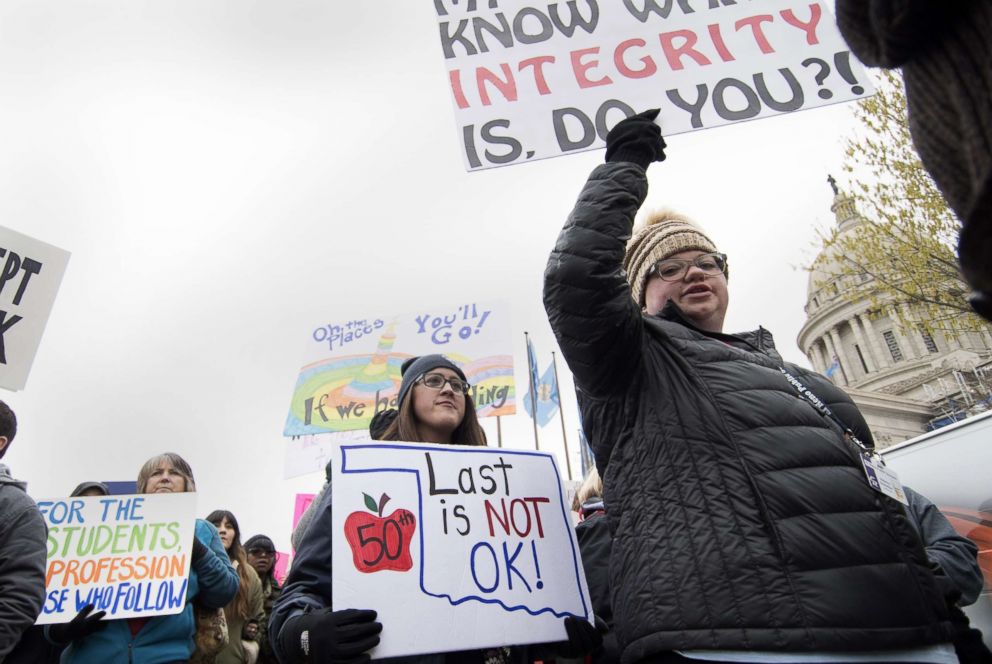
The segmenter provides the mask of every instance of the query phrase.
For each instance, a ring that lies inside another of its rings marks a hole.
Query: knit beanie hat
[[[685,216],[663,208],[651,214],[642,225],[637,228],[627,245],[623,265],[633,298],[640,307],[645,305],[644,297],[645,285],[651,269],[658,261],[663,260],[683,251],[694,250],[709,252],[717,251],[715,244],[694,221]]]
[[[432,354],[408,359],[402,364],[401,369],[402,378],[397,401],[397,408],[401,408],[404,400],[416,380],[426,373],[433,369],[446,368],[455,372],[462,380],[467,382],[465,375],[459,367],[442,355],[438,354]]]
[[[244,544],[243,547],[246,551],[253,549],[259,549],[275,553],[276,551],[273,541],[267,536],[261,534],[250,537]]]
[[[101,495],[106,496],[111,495],[108,486],[104,483],[96,481],[86,481],[88,482],[83,482],[76,486],[71,493],[69,497],[77,497],[82,495],[86,491],[92,489],[96,489],[100,491]]]

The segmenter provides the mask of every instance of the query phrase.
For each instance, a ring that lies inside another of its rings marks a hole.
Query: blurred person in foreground
[[[0,663],[8,656],[41,613],[45,594],[45,580],[47,553],[47,526],[35,503],[26,493],[26,483],[14,479],[7,465],[0,463]],[[5,455],[17,432],[17,420],[15,414],[6,403],[0,401],[0,459]]]
[[[634,230],[634,217],[647,195],[647,167],[665,156],[656,110],[624,119],[607,135],[606,163],[593,170],[556,243],[545,273],[544,299],[550,322],[576,382],[583,423],[604,481],[606,515],[614,537],[609,568],[614,626],[624,664],[702,659],[726,662],[955,662],[948,612],[919,539],[900,502],[870,487],[857,439],[870,448],[873,442],[863,417],[848,396],[821,375],[782,361],[767,330],[728,335],[723,329],[729,300],[727,258],[700,227],[682,215],[662,211]],[[724,223],[747,224],[742,217]]]
[[[951,3],[928,0],[836,0],[837,24],[854,54],[867,66],[900,69],[905,83],[910,131],[920,159],[962,224],[957,248],[963,275],[975,291],[969,300],[977,313],[992,321],[992,145],[992,3],[987,0],[959,0]]]

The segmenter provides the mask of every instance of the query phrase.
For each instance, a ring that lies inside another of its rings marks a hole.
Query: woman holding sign
[[[383,625],[376,621],[376,611],[349,608],[335,609],[331,607],[332,562],[331,558],[332,518],[331,491],[328,485],[321,495],[309,527],[303,535],[282,594],[274,607],[269,626],[271,640],[282,664],[336,663],[361,664],[370,660],[368,652],[378,644]],[[462,445],[486,445],[485,435],[478,421],[468,382],[462,369],[442,355],[427,355],[405,361],[402,370],[402,378],[397,399],[398,411],[382,432],[376,431],[376,438],[383,440]],[[530,651],[525,648],[499,648],[484,650],[397,658],[393,661],[439,664],[496,664],[527,661]],[[571,657],[584,655],[599,646],[601,639],[592,626],[584,620],[566,618],[565,623],[569,641],[555,645],[556,654]]]
[[[108,621],[105,628],[88,634],[71,635],[72,641],[62,657],[63,664],[77,664],[129,662],[145,664],[171,664],[188,660],[194,649],[195,620],[193,602],[210,609],[221,609],[235,597],[239,586],[238,575],[232,566],[216,529],[207,521],[196,519],[195,531],[185,605],[181,613],[144,618],[134,618]],[[196,489],[191,467],[179,454],[165,453],[151,458],[142,466],[137,479],[138,494],[192,492]]]

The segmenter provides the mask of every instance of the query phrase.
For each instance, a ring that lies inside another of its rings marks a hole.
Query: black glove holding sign
[[[107,626],[107,622],[100,620],[106,615],[106,611],[99,611],[93,614],[94,604],[88,604],[68,623],[53,625],[49,627],[48,634],[52,641],[61,644],[66,644],[72,641],[83,639],[91,634],[103,629]]]
[[[660,113],[660,109],[652,109],[622,120],[610,131],[606,139],[606,162],[628,162],[636,164],[645,169],[654,161],[663,161],[666,157],[664,150],[667,146],[661,134],[661,129],[654,121]]]
[[[365,664],[371,659],[367,651],[378,645],[382,624],[375,621],[377,614],[371,610],[346,609],[337,611],[323,609],[291,618],[283,627],[279,636],[282,651],[291,657],[292,664]]]

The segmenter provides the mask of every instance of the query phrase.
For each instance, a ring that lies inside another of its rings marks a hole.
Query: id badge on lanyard
[[[868,483],[875,490],[908,505],[908,500],[896,473],[885,466],[881,458],[868,452],[862,451],[860,455]]]

